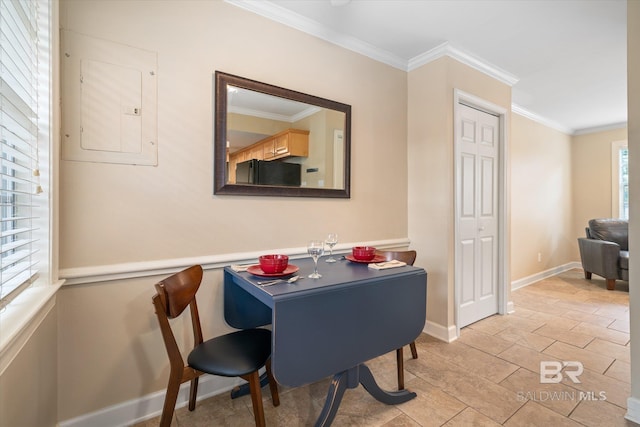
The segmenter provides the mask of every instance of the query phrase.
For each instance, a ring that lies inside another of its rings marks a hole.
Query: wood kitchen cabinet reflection
[[[236,164],[252,159],[263,160],[276,160],[291,157],[307,157],[309,153],[309,131],[297,129],[288,129],[271,136],[270,136],[255,143],[245,148],[229,154],[228,166],[229,172],[228,183],[236,183]]]

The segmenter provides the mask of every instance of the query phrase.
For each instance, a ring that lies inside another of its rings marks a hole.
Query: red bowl
[[[260,267],[264,272],[268,274],[279,273],[283,272],[288,266],[288,256],[282,255],[273,254],[271,255],[264,255],[259,257],[259,261]]]
[[[352,252],[353,256],[356,260],[367,261],[372,260],[375,256],[376,247],[362,246],[357,246],[352,248]]]

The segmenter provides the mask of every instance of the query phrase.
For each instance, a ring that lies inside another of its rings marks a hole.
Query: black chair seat
[[[271,353],[271,331],[264,329],[249,329],[231,333],[205,341],[190,352],[187,361],[189,366],[202,372],[229,377],[236,377],[248,374],[264,366]]]

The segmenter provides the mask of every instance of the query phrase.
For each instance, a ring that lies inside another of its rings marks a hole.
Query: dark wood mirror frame
[[[350,156],[351,126],[351,106],[345,104],[264,83],[217,71],[214,76],[215,82],[215,116],[214,139],[214,195],[245,195],[268,196],[309,197],[330,198],[350,198]],[[295,187],[241,184],[231,184],[227,182],[227,143],[227,89],[228,85],[300,102],[315,106],[345,113],[344,142],[344,189],[334,189],[303,187]]]

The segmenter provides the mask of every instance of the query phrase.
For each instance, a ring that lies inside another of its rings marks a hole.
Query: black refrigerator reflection
[[[270,185],[281,186],[301,186],[301,165],[299,164],[276,161],[266,161],[253,159],[248,161],[243,162],[236,164],[236,184],[243,184]]]

